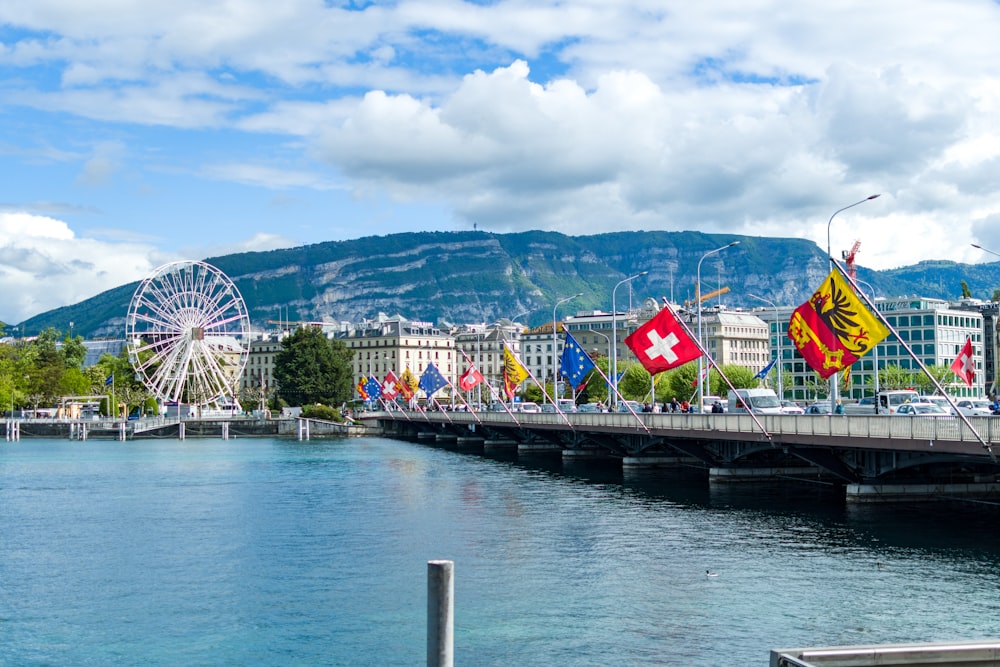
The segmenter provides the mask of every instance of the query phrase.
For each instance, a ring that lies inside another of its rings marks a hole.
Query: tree
[[[921,394],[934,394],[938,391],[930,377],[933,377],[942,388],[954,383],[957,377],[954,372],[949,366],[937,365],[932,364],[926,367],[931,376],[924,373],[915,373],[914,381],[913,387]]]
[[[353,391],[351,365],[353,354],[341,341],[329,339],[317,328],[307,327],[298,329],[282,342],[282,350],[275,355],[274,377],[278,385],[278,394],[292,405],[301,405],[318,403],[334,406],[350,399]]]
[[[917,382],[916,374],[912,371],[902,368],[897,364],[887,364],[884,368],[879,371],[879,386],[880,390],[896,390],[912,388],[916,386]]]
[[[971,298],[972,294],[966,281],[962,279],[961,284],[961,288],[962,298]]]

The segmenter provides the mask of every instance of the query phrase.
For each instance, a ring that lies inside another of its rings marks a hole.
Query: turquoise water
[[[418,665],[425,664],[427,560],[454,559],[456,596],[455,652],[457,665],[767,665],[769,649],[789,646],[973,639],[1000,636],[1000,541],[995,508],[930,507],[848,508],[814,488],[765,493],[759,488],[715,488],[700,480],[629,478],[597,468],[517,463],[378,438],[314,442],[271,440],[116,442],[25,441],[0,444],[0,665]]]

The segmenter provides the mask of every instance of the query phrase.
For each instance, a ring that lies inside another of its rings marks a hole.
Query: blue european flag
[[[569,379],[571,385],[574,389],[579,387],[588,373],[595,368],[595,364],[570,333],[566,331],[566,338],[562,355],[560,369],[561,374]]]
[[[113,383],[114,377],[113,373],[112,375],[108,376],[105,381],[105,386],[111,386]]]
[[[365,391],[368,395],[368,399],[374,401],[379,399],[382,393],[380,382],[373,376],[371,376],[364,386]]]
[[[445,386],[448,385],[448,381],[443,377],[435,365],[432,362],[424,371],[418,383],[418,387],[423,390],[428,398]]]
[[[776,364],[777,358],[773,358],[771,362],[764,367],[759,373],[755,375],[755,379],[764,379],[768,374],[774,366]]]

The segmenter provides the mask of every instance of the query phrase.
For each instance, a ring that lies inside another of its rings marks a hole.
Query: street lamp
[[[990,250],[981,246],[977,244],[973,243],[972,246],[973,247],[986,252],[997,256],[1000,257],[1000,253]]]
[[[780,321],[776,304],[769,300],[754,294],[748,294],[748,296],[768,304],[774,308],[775,314],[775,321],[777,336],[777,350],[778,368],[777,381],[779,400],[784,400],[783,387],[783,382],[782,378],[783,372],[782,347],[781,344],[782,335]]]
[[[612,406],[613,411],[617,411],[617,398],[618,394],[617,387],[617,323],[616,290],[623,284],[648,274],[648,271],[643,271],[618,282],[613,289],[612,298],[612,367],[611,382],[613,390],[613,398],[609,396],[609,406]]]
[[[558,306],[583,295],[583,293],[578,293],[574,295],[557,301],[553,308],[553,349],[552,353],[553,385],[553,393],[555,397],[558,393],[558,372],[556,360],[557,354],[557,332],[556,311]],[[543,391],[543,404],[545,401],[545,394]]]
[[[700,288],[700,274],[702,262],[707,257],[739,244],[739,241],[734,241],[726,245],[705,253],[699,260],[697,266],[695,299],[697,303],[697,313],[698,343],[700,347],[703,346],[702,337],[702,312]],[[697,373],[697,393],[698,399],[697,410],[699,413],[703,409],[704,389],[703,373],[704,357],[704,353],[700,350]]]
[[[873,386],[875,401],[875,414],[879,414],[879,402],[878,398],[879,392],[879,372],[877,346],[877,343],[873,349],[873,355],[874,373]],[[855,278],[855,282],[868,288],[872,294],[872,302],[874,305],[875,297],[875,291],[872,285],[862,280]],[[831,403],[831,411],[834,407]]]
[[[828,222],[827,235],[827,248],[830,270],[832,271],[834,267],[830,239],[830,230],[833,219],[841,212],[874,199],[878,198],[881,194],[875,194],[837,210],[831,216]],[[831,409],[834,409],[836,401],[838,397],[839,383],[839,373],[834,373],[830,378],[830,395]]]

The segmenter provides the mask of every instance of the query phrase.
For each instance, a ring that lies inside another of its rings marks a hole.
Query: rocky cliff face
[[[233,279],[245,299],[254,324],[265,326],[268,320],[317,321],[357,321],[383,312],[436,323],[486,322],[514,317],[535,324],[550,320],[555,300],[579,293],[583,294],[560,311],[562,315],[580,310],[611,309],[613,287],[625,278],[645,271],[649,273],[631,282],[633,304],[647,297],[672,297],[675,303],[694,298],[698,262],[709,251],[736,240],[740,244],[704,259],[701,266],[702,294],[726,285],[731,291],[721,299],[728,306],[758,307],[762,303],[747,296],[754,293],[782,306],[804,302],[828,272],[828,259],[814,243],[799,239],[711,235],[694,232],[625,232],[575,237],[545,231],[501,235],[479,232],[402,234],[319,244],[269,252],[232,255],[207,259]],[[961,280],[966,280],[976,297],[988,298],[1000,281],[1000,264],[969,266],[938,262],[884,273],[859,269],[859,277],[874,285],[880,294],[958,298]],[[137,284],[110,290],[76,305],[45,313],[23,323],[20,330],[32,332],[51,326],[61,329],[74,320],[74,331],[88,337],[122,335],[129,302]],[[624,284],[616,293],[619,308],[628,303],[628,289]]]

